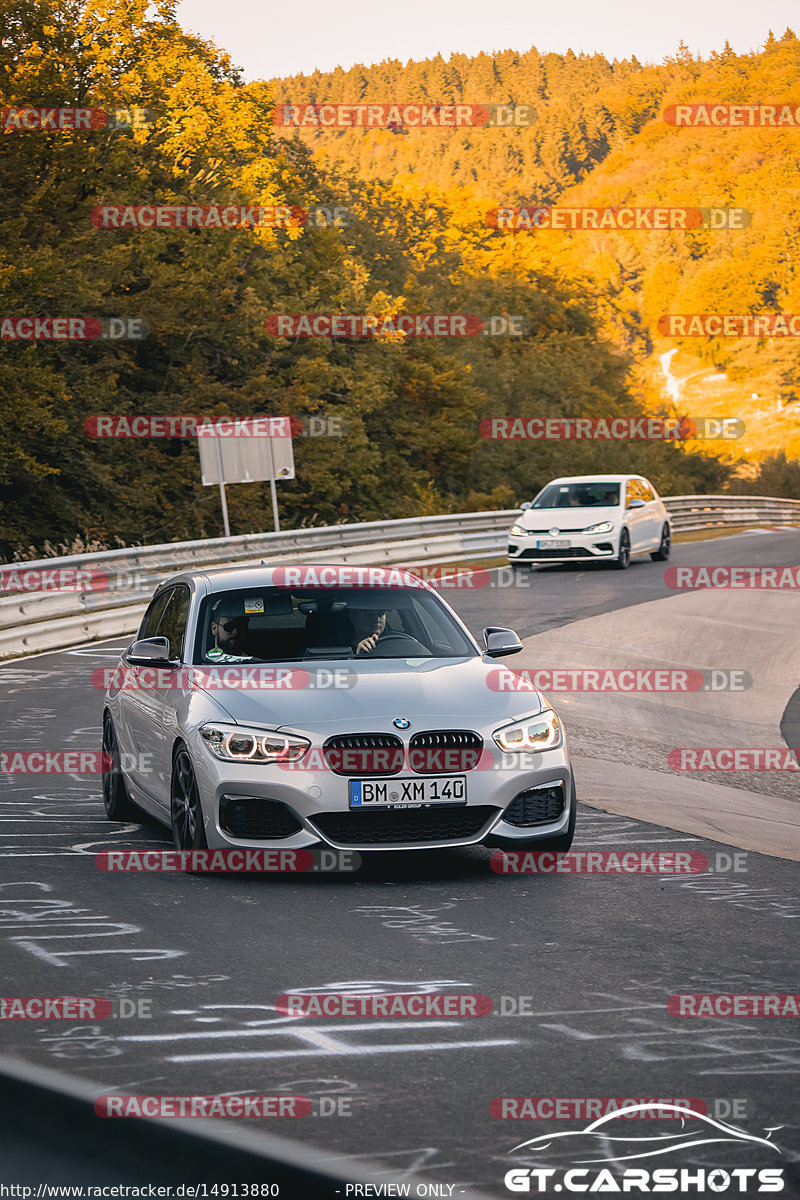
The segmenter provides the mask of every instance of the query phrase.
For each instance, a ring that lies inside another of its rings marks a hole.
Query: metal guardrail
[[[430,565],[503,556],[507,530],[521,510],[511,510],[392,520],[150,546],[8,564],[1,568],[4,577],[15,570],[24,583],[25,572],[91,572],[91,583],[83,590],[7,591],[0,596],[0,659],[135,633],[152,592],[161,579],[180,570],[256,565],[265,557],[276,566],[300,561],[379,565]],[[800,523],[800,501],[766,497],[714,495],[664,497],[675,532],[688,532],[718,526]]]

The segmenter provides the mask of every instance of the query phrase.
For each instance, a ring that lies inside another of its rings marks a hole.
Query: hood
[[[309,686],[290,690],[238,690],[212,691],[207,694],[238,723],[268,726],[329,736],[335,733],[384,732],[405,733],[391,725],[394,719],[402,716],[411,722],[409,734],[431,727],[484,729],[487,724],[501,724],[539,712],[544,707],[541,693],[530,687],[518,691],[496,690],[497,680],[510,674],[504,661],[474,657],[469,659],[437,660],[331,660],[288,664],[292,669],[309,673]],[[352,687],[312,686],[331,677],[337,669],[357,667]]]
[[[618,521],[622,510],[617,506],[593,506],[589,508],[569,507],[570,508],[525,510],[515,522],[526,529],[547,532],[551,529],[557,529],[562,532],[582,530],[605,521]]]

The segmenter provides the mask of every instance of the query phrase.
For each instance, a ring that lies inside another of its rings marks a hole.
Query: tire
[[[140,814],[129,798],[121,769],[119,747],[111,716],[106,712],[103,722],[102,752],[111,762],[103,762],[103,766],[109,765],[111,769],[103,772],[102,781],[104,806],[108,819],[114,821],[125,821],[139,818]]]
[[[665,524],[662,531],[661,540],[658,551],[651,552],[650,556],[653,561],[666,561],[669,559],[671,547],[671,534],[669,525]]]
[[[207,848],[202,807],[192,764],[186,747],[180,744],[174,752],[170,792],[170,815],[174,846],[179,850],[195,850]]]
[[[619,570],[624,570],[628,568],[630,564],[630,536],[627,529],[623,529],[620,536],[619,551],[614,563],[615,568]]]

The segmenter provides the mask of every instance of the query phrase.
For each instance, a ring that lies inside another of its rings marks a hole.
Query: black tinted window
[[[391,658],[458,657],[476,653],[435,595],[423,587],[345,588],[302,589],[250,588],[212,594],[202,602],[194,658],[195,663],[231,662],[279,662],[326,658]]]

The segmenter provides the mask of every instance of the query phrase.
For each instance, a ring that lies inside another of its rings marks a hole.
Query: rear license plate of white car
[[[439,777],[420,779],[349,780],[349,808],[399,808],[427,806],[466,805],[466,778],[462,777]]]
[[[569,539],[539,539],[536,546],[541,549],[557,549],[570,548],[571,544]]]

